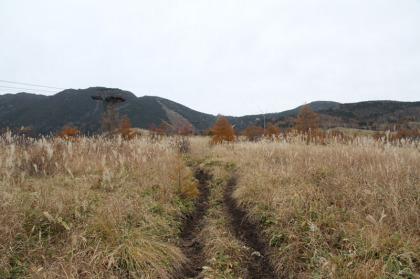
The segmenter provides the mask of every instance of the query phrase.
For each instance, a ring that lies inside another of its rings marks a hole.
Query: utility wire
[[[4,86],[0,85],[1,88],[13,89],[17,89],[26,90],[33,91],[48,92],[56,93],[57,91],[46,90],[42,89],[36,89],[24,88],[18,87]]]
[[[17,82],[2,80],[0,80],[0,82],[3,82],[15,84],[25,85],[34,86],[47,88],[56,89],[60,89],[65,90],[65,88],[61,88],[49,86],[38,85],[34,84],[26,83]]]

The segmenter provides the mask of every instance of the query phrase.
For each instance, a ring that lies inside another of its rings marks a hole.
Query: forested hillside
[[[217,116],[196,111],[176,102],[156,96],[146,96],[138,97],[128,91],[99,87],[93,87],[86,89],[68,89],[51,96],[47,96],[24,93],[0,95],[0,129],[26,127],[38,134],[45,134],[54,133],[64,125],[74,126],[78,128],[82,134],[101,133],[101,121],[104,109],[102,101],[93,100],[90,96],[100,96],[112,94],[123,97],[126,101],[117,105],[117,110],[120,117],[126,114],[131,121],[132,127],[147,129],[153,126],[157,127],[163,123],[173,131],[179,130],[186,127],[195,132],[204,130],[214,126]],[[377,130],[390,129],[396,130],[400,127],[406,127],[411,128],[419,126],[420,118],[420,102],[375,101],[345,104],[328,101],[318,101],[307,104],[319,114],[322,128],[344,127]],[[296,127],[296,116],[302,106],[293,109],[282,112],[243,116],[239,117],[227,116],[229,123],[233,125],[236,130],[242,130],[251,125],[263,127],[271,123],[282,129]]]

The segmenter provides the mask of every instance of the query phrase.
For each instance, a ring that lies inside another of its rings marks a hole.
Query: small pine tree
[[[184,127],[180,132],[181,135],[183,136],[187,136],[191,135],[191,131],[190,130],[189,125],[185,125]]]
[[[198,196],[199,192],[198,187],[197,189],[198,184],[198,180],[194,178],[192,173],[185,165],[183,161],[182,155],[179,153],[177,156],[172,172],[171,171],[170,176],[175,183],[177,187],[177,192],[181,198],[186,199],[193,199]]]
[[[213,127],[212,132],[212,136],[211,143],[215,144],[220,143],[226,142],[230,142],[234,141],[235,137],[234,131],[232,125],[229,124],[227,118],[223,116],[220,116]]]
[[[254,125],[250,125],[252,126],[248,126],[243,132],[243,135],[247,137],[249,141],[254,141],[260,138],[264,133],[264,129],[261,127]]]
[[[119,130],[124,140],[130,140],[134,138],[135,134],[133,130],[131,128],[131,122],[127,115],[124,115],[121,120],[120,123]]]
[[[70,140],[74,140],[76,139],[79,132],[77,127],[72,127],[68,125],[64,125],[61,131],[57,131],[56,133],[56,137],[65,138],[63,139]]]
[[[157,129],[157,133],[160,135],[165,135],[165,133],[168,137],[169,133],[169,125],[166,121],[162,121],[162,123],[160,125]]]
[[[265,136],[273,140],[274,138],[278,138],[280,132],[278,128],[274,125],[272,123],[268,123],[267,130],[266,128]]]
[[[308,133],[309,131],[314,132],[319,128],[319,118],[317,114],[308,106],[310,105],[304,105],[301,109],[297,116],[296,127],[297,131],[301,133]]]

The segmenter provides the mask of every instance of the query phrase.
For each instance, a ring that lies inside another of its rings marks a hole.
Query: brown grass
[[[199,242],[203,244],[203,250],[206,260],[206,265],[203,269],[202,275],[209,279],[222,278],[248,278],[245,263],[246,260],[244,250],[246,248],[242,242],[234,236],[230,223],[229,217],[226,212],[226,207],[223,200],[224,190],[231,174],[225,169],[229,168],[230,164],[224,164],[216,160],[200,160],[199,169],[206,169],[208,173],[211,173],[211,180],[207,182],[210,189],[209,208],[202,221],[203,227],[197,238]]]
[[[176,147],[171,141],[163,140],[158,143],[151,143],[146,139],[136,139],[127,143],[120,139],[108,140],[101,138],[83,138],[74,143],[59,139],[26,141],[26,144],[15,144],[19,141],[5,134],[0,141],[0,277],[33,278],[104,278],[119,277],[142,278],[169,278],[179,270],[185,259],[175,244],[183,211],[187,210],[191,203],[183,200],[177,195],[177,186],[169,174],[176,160]]]
[[[273,250],[272,260],[281,276],[293,278],[405,278],[419,278],[420,266],[420,153],[415,144],[406,144],[401,147],[380,144],[369,138],[357,138],[352,143],[342,144],[332,141],[326,145],[308,145],[304,139],[294,138],[285,138],[274,142],[244,142],[236,144],[234,148],[222,146],[208,147],[203,140],[195,139],[192,143],[192,152],[198,156],[208,156],[224,161],[233,161],[237,163],[239,180],[237,190],[233,193],[239,204],[246,208],[250,217],[259,222],[265,229],[265,237],[270,243]]]
[[[328,138],[322,141],[324,145],[315,145],[303,138],[286,135],[275,141],[241,142],[231,145],[208,145],[208,138],[191,138],[191,154],[205,167],[210,167],[214,177],[211,183],[210,207],[203,221],[203,228],[198,237],[208,262],[203,274],[213,278],[228,278],[247,277],[243,262],[243,245],[232,234],[223,204],[222,194],[229,176],[229,167],[234,165],[237,178],[237,187],[233,195],[251,219],[260,224],[264,232],[260,238],[269,243],[272,251],[271,260],[280,275],[286,278],[420,278],[420,154],[418,143],[401,141],[397,147],[366,137],[353,138],[348,142]],[[182,216],[192,208],[192,203],[188,197],[196,194],[194,190],[195,180],[189,175],[190,170],[179,162],[177,139],[164,138],[152,142],[145,138],[124,141],[120,139],[84,138],[71,142],[60,139],[19,140],[7,134],[0,137],[0,278],[174,278],[186,260],[177,245]]]

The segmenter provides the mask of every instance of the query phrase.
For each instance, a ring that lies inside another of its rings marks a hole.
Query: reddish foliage
[[[58,137],[63,138],[68,140],[70,139],[72,140],[77,139],[77,135],[79,134],[78,128],[76,127],[72,127],[68,125],[64,125],[61,131],[57,131],[56,133],[56,137]]]
[[[128,140],[130,140],[134,138],[135,134],[133,130],[131,128],[131,122],[127,115],[124,115],[121,120],[120,123],[119,130],[121,134],[123,139]]]
[[[223,143],[224,141],[229,142],[234,141],[235,137],[234,131],[232,125],[229,124],[227,118],[222,116],[220,116],[213,127],[212,132],[212,137],[211,142],[216,144],[217,143]]]
[[[265,132],[265,136],[266,136],[272,139],[277,138],[278,138],[280,132],[278,128],[274,125],[272,123],[268,123],[268,124],[267,128]]]
[[[319,127],[319,118],[317,114],[308,106],[310,105],[304,105],[297,116],[297,119],[296,124],[297,122],[296,129],[301,133],[307,133],[310,131],[316,131]]]
[[[184,127],[180,132],[181,135],[185,136],[189,136],[191,134],[190,130],[189,125],[185,125]]]
[[[169,133],[169,126],[167,122],[163,121],[162,122],[159,126],[160,127],[156,127],[155,123],[152,124],[149,129],[150,132],[160,135],[168,135]]]
[[[250,125],[252,126],[249,126],[244,130],[242,134],[248,138],[248,140],[253,141],[254,141],[260,138],[264,133],[264,129],[261,127],[254,125]]]

